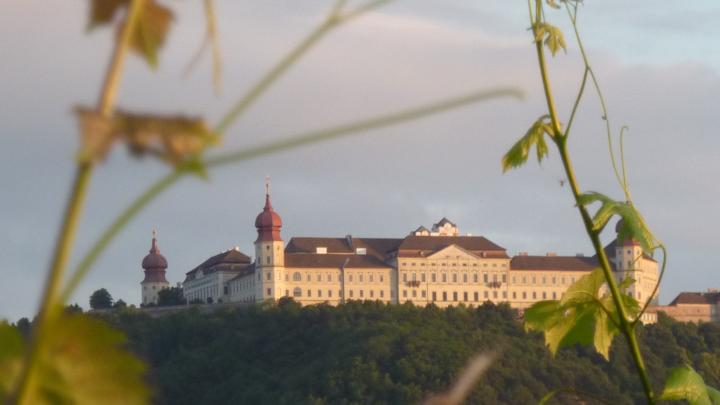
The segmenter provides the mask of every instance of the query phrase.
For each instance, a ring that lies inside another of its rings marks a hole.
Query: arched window
[[[293,281],[301,281],[302,279],[302,277],[300,273],[299,272],[295,272],[294,274],[293,272]]]
[[[301,297],[302,295],[302,290],[298,287],[297,287],[293,289],[293,297]],[[296,273],[294,274],[298,274],[300,273]]]

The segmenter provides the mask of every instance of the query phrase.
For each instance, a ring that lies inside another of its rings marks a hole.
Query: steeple
[[[145,281],[152,282],[168,282],[165,278],[165,270],[167,269],[168,265],[166,258],[161,254],[157,244],[157,231],[153,228],[153,236],[149,253],[144,258],[142,262],[142,267],[145,272]]]
[[[282,224],[281,218],[273,209],[270,198],[270,186],[269,177],[266,177],[265,184],[266,197],[265,200],[265,205],[262,212],[256,217],[255,225],[258,232],[258,238],[255,242],[262,241],[281,241],[280,231]]]

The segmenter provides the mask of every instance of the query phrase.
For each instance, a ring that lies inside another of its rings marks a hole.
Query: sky
[[[484,236],[515,253],[593,254],[564,178],[557,153],[551,151],[549,159],[503,174],[499,159],[545,109],[525,1],[397,0],[332,32],[276,83],[224,135],[220,151],[230,151],[479,90],[512,86],[526,94],[524,100],[497,99],[408,123],[274,154],[211,171],[209,181],[186,178],[151,204],[126,227],[103,254],[71,300],[86,308],[91,292],[106,287],[115,298],[137,304],[140,298],[141,261],[150,247],[151,231],[157,227],[159,247],[169,263],[167,278],[174,283],[209,256],[236,246],[246,253],[253,253],[254,219],[264,204],[264,176],[271,176],[273,205],[283,219],[283,237],[314,236],[402,237],[420,225],[430,226],[444,216],[457,223],[461,232]],[[716,127],[720,89],[720,53],[718,49],[720,6],[716,1],[670,2],[585,1],[578,19],[585,45],[605,95],[614,132],[627,125],[625,144],[629,180],[634,200],[653,230],[669,249],[669,262],[660,297],[663,304],[682,291],[700,291],[720,287],[720,269],[714,256],[720,252],[717,176],[720,172],[720,141]],[[0,252],[0,319],[34,315],[71,181],[78,137],[72,109],[95,104],[111,48],[112,29],[86,30],[86,1],[8,1],[0,15]],[[325,16],[331,2],[298,0],[216,1],[223,66],[221,94],[213,93],[210,60],[205,57],[188,77],[182,74],[205,33],[201,2],[168,2],[176,15],[155,71],[133,54],[128,58],[117,100],[118,108],[135,111],[188,114],[216,123],[240,96]],[[155,160],[132,158],[119,144],[94,174],[72,258],[71,269],[113,218],[152,182],[168,172],[168,167]],[[569,144],[581,187],[620,198],[622,193],[614,179],[597,97],[586,91]],[[564,12],[548,11],[547,18],[565,31],[569,49],[549,62],[561,120],[567,120],[582,74],[582,64]],[[602,240],[608,243],[614,236],[607,231]]]

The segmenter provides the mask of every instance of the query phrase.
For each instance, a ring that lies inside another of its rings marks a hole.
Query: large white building
[[[522,253],[511,258],[504,248],[481,236],[462,236],[454,223],[444,218],[429,229],[421,227],[402,238],[314,237],[293,237],[286,244],[281,237],[282,220],[271,205],[270,196],[267,192],[264,209],[254,221],[258,236],[255,242],[255,261],[235,248],[212,257],[187,273],[183,284],[185,297],[190,301],[217,302],[256,302],[291,297],[304,305],[321,303],[338,304],[350,300],[378,300],[390,303],[412,302],[421,306],[431,303],[441,307],[461,304],[478,305],[486,301],[497,303],[506,302],[516,308],[523,309],[540,300],[559,299],[570,284],[599,266],[597,256],[559,256],[553,253],[537,256]],[[630,276],[637,281],[626,292],[640,301],[657,300],[651,295],[658,278],[658,263],[644,253],[636,242],[615,240],[605,247],[618,281]]]

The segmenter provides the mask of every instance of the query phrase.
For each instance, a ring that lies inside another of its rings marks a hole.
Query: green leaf
[[[650,253],[656,244],[656,240],[650,231],[641,215],[631,203],[621,202],[612,199],[600,193],[594,192],[589,192],[579,196],[578,201],[579,205],[586,206],[595,202],[600,202],[601,206],[593,217],[593,230],[600,232],[608,223],[614,215],[620,216],[622,220],[618,234],[618,243],[627,240],[632,240],[638,242],[646,253]]]
[[[601,297],[606,280],[601,269],[597,268],[591,273],[580,278],[567,289],[562,299],[558,301],[542,301],[535,304],[525,311],[525,329],[543,331],[545,338],[545,343],[554,355],[558,349],[577,343],[585,345],[593,344],[597,352],[601,354],[605,359],[609,359],[609,352],[614,336],[620,332],[617,327],[620,317],[611,295],[606,293]],[[635,299],[623,293],[621,299],[629,317],[639,312],[639,304]]]
[[[720,405],[720,391],[712,387],[708,386],[706,386],[707,391],[709,396],[711,400],[714,405]]]
[[[529,156],[530,150],[533,146],[536,148],[536,155],[539,163],[544,157],[548,155],[548,147],[543,136],[547,134],[552,137],[552,127],[546,122],[549,117],[545,115],[536,120],[521,139],[515,143],[507,153],[503,156],[502,161],[503,173],[510,169],[522,166],[527,160]]]
[[[163,44],[167,35],[173,16],[172,12],[166,7],[159,5],[155,0],[147,0],[135,26],[130,40],[130,44],[133,49],[146,59],[152,68],[157,66],[157,51]]]
[[[708,387],[706,386],[702,377],[690,367],[686,365],[673,369],[666,382],[665,387],[660,398],[662,400],[686,400],[691,405],[712,405],[713,403],[710,396]],[[712,395],[717,396],[714,391]]]
[[[631,277],[627,277],[623,279],[620,284],[619,287],[620,290],[624,290],[628,288],[637,281],[633,278]]]
[[[562,32],[557,26],[542,22],[533,25],[535,36],[535,42],[542,42],[544,38],[544,43],[548,48],[553,56],[562,48],[566,52],[566,42]]]
[[[546,0],[547,4],[551,7],[556,9],[560,9],[560,6],[558,5],[556,0]]]

